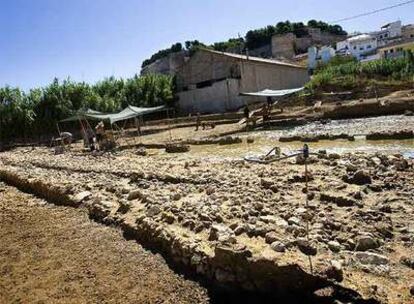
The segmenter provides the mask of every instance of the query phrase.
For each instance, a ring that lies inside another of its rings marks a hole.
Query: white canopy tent
[[[131,106],[128,106],[120,112],[119,113],[107,114],[86,114],[85,116],[88,118],[99,120],[105,120],[109,121],[111,125],[117,122],[122,121],[152,113],[169,110],[164,106],[152,107],[147,108]]]
[[[241,96],[245,96],[264,97],[279,97],[288,95],[293,94],[297,92],[301,91],[305,88],[303,87],[299,88],[292,89],[278,90],[273,90],[267,89],[260,91],[256,92],[252,92],[240,93]]]

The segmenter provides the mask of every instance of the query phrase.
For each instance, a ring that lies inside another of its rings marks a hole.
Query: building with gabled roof
[[[177,79],[178,103],[179,110],[183,113],[217,113],[236,110],[245,105],[246,102],[253,101],[254,97],[248,98],[239,96],[241,92],[254,92],[266,89],[278,90],[281,89],[289,89],[301,87],[310,79],[306,68],[295,64],[281,61],[244,55],[221,52],[205,49],[200,49],[180,68],[176,75]]]

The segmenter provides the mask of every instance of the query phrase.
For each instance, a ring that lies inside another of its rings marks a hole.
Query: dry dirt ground
[[[86,213],[80,209],[52,206],[41,200],[0,183],[0,303],[208,303],[207,291],[194,282],[187,280],[171,271],[162,258],[145,250],[134,241],[126,241],[119,231],[90,221]]]

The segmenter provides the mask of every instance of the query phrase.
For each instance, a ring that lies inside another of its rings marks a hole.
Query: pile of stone
[[[379,140],[398,139],[410,139],[414,138],[414,131],[412,130],[401,130],[403,131],[387,132],[376,132],[368,134],[366,137],[367,140]]]
[[[167,144],[165,150],[168,153],[184,153],[190,151],[190,146],[185,144],[177,144],[171,143],[173,144]]]
[[[354,141],[355,140],[354,136],[342,133],[343,134],[332,135],[334,134],[326,134],[306,135],[299,135],[285,136],[281,136],[279,139],[280,142],[292,142],[296,141],[305,142],[317,142],[321,140],[330,140],[345,139],[350,141]]]

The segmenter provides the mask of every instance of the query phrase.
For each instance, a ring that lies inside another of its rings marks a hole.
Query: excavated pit
[[[117,219],[109,210],[111,206],[97,206],[96,202],[80,201],[70,194],[68,188],[55,186],[33,178],[28,178],[7,170],[0,170],[0,180],[25,192],[33,194],[53,204],[62,205],[78,208],[88,208],[90,218],[101,223],[121,228],[126,238],[135,240],[150,250],[162,254],[172,268],[196,280],[200,281],[210,289],[212,303],[251,303],[259,301],[264,303],[276,300],[288,300],[292,303],[330,303],[335,300],[356,303],[380,303],[373,299],[364,299],[357,292],[339,285],[321,276],[311,274],[298,265],[278,265],[271,261],[264,258],[252,258],[251,254],[246,248],[234,246],[216,246],[213,255],[189,247],[185,240],[169,233],[154,225],[147,218],[138,218],[134,223]],[[328,290],[327,294],[315,295],[318,290]]]

